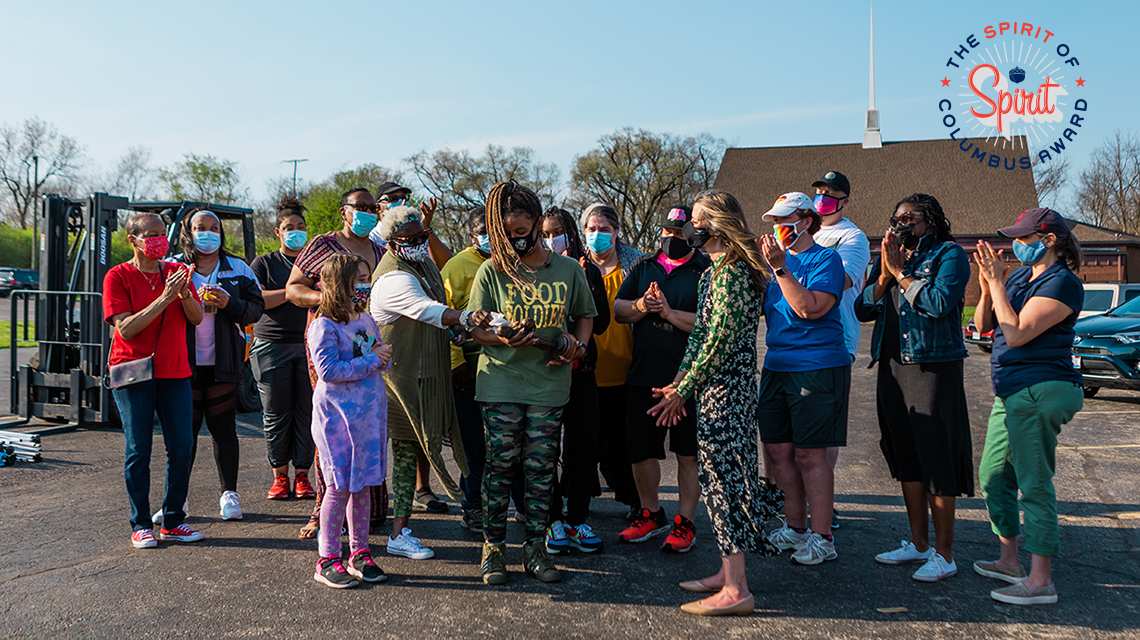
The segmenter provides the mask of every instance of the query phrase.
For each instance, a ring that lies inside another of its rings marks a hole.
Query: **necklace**
[[[148,284],[152,292],[156,290],[161,283],[162,278],[161,273],[161,264],[159,267],[159,271],[153,274],[153,279],[151,274],[142,270],[140,266],[137,262],[132,262],[132,263],[143,277],[145,282]]]

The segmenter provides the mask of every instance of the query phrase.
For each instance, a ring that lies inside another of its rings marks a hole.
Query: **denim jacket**
[[[904,275],[916,279],[900,297],[898,306],[901,361],[906,364],[944,362],[964,359],[967,355],[961,326],[965,289],[970,277],[969,260],[965,251],[954,241],[935,242],[930,236],[924,238],[904,266]],[[875,260],[865,288],[855,304],[856,317],[862,322],[875,321],[871,346],[872,367],[879,359],[884,330],[883,314],[896,312],[886,299],[899,284],[893,281],[882,298],[874,299],[875,286],[881,270],[881,261]]]

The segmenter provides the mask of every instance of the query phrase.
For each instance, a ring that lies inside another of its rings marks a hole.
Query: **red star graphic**
[[[1082,77],[1078,77],[1076,80],[1076,85],[1079,87],[1084,87],[1086,81]]]
[[[947,87],[949,86],[951,81],[948,77],[944,77],[941,81],[941,86],[943,87]]]

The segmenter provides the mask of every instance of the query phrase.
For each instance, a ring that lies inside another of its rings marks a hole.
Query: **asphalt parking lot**
[[[534,637],[1019,638],[1136,638],[1140,630],[1140,395],[1103,390],[1063,432],[1057,454],[1057,486],[1064,553],[1055,566],[1060,605],[1028,609],[996,604],[987,595],[996,584],[971,573],[970,563],[997,553],[980,497],[961,500],[956,552],[960,575],[931,586],[911,581],[908,568],[876,566],[872,555],[893,546],[908,531],[897,485],[890,480],[879,452],[872,373],[862,357],[854,372],[849,445],[841,456],[837,490],[842,528],[836,532],[840,560],[811,568],[793,566],[786,558],[749,559],[749,578],[758,602],[754,616],[735,619],[696,619],[680,613],[677,606],[688,599],[675,583],[710,573],[719,561],[706,516],[698,515],[698,548],[685,556],[666,557],[653,545],[620,545],[615,538],[624,510],[610,499],[595,500],[593,521],[608,543],[603,555],[565,559],[563,583],[545,586],[520,574],[520,526],[511,524],[511,584],[484,588],[477,573],[479,542],[462,531],[456,516],[415,515],[415,533],[436,549],[437,558],[421,562],[383,557],[383,535],[372,534],[374,549],[390,580],[385,584],[345,592],[329,590],[311,581],[316,542],[295,539],[311,502],[267,502],[263,496],[270,478],[256,415],[243,416],[241,487],[246,520],[222,523],[216,515],[216,481],[208,437],[203,434],[191,494],[192,521],[207,537],[202,543],[143,551],[131,550],[122,475],[122,439],[115,431],[82,431],[45,438],[45,463],[0,470],[0,633],[5,637],[254,637]],[[973,350],[966,366],[976,459],[980,457],[990,402],[988,359]],[[161,497],[162,448],[156,445],[151,504]],[[666,465],[665,498],[671,512],[677,498],[672,465]]]

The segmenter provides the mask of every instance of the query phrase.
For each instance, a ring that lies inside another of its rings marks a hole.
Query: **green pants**
[[[506,541],[506,516],[513,476],[521,460],[524,479],[526,530],[526,540],[541,539],[544,535],[560,446],[562,408],[510,403],[483,403],[482,408],[485,430],[486,458],[483,479],[484,533],[486,542],[498,544]]]
[[[1036,384],[1005,398],[995,398],[988,424],[984,450],[979,467],[979,482],[985,498],[993,532],[1001,537],[1012,538],[1021,533],[1018,493],[1020,489],[1020,506],[1024,511],[1024,547],[1031,553],[1043,556],[1057,556],[1060,546],[1055,492],[1053,483],[1057,437],[1061,429],[1082,408],[1083,396],[1080,387],[1070,382],[1051,381]]]
[[[412,513],[412,506],[415,487],[418,455],[421,449],[417,441],[392,440],[393,461],[392,466],[392,505],[394,517],[409,517]]]

